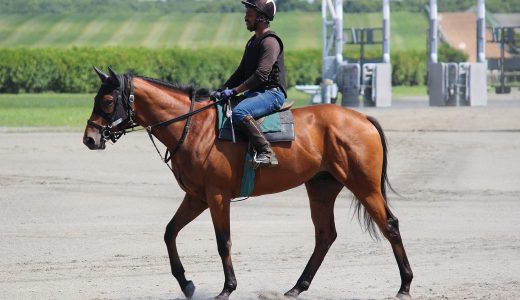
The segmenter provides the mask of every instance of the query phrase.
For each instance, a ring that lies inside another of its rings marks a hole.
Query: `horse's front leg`
[[[187,194],[186,195],[174,216],[168,224],[164,236],[164,240],[166,244],[170,261],[171,269],[173,275],[177,280],[183,292],[187,298],[191,298],[195,290],[195,287],[192,281],[187,281],[184,274],[185,272],[179,257],[176,245],[176,238],[180,230],[203,212],[207,207],[206,203]]]
[[[231,258],[231,244],[232,246],[230,235],[230,198],[220,195],[216,195],[208,198],[208,203],[215,231],[219,255],[220,255],[222,261],[225,278],[224,286],[222,292],[215,299],[228,299],[230,294],[236,289],[237,283],[235,276]]]

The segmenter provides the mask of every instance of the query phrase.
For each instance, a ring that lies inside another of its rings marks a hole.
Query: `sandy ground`
[[[0,130],[0,299],[182,299],[182,293],[170,273],[166,249],[162,241],[164,228],[180,203],[183,194],[166,167],[161,163],[147,137],[142,134],[129,135],[104,151],[94,152],[81,145],[82,132],[50,129]],[[386,130],[390,147],[389,175],[393,185],[403,197],[391,196],[393,210],[400,220],[401,232],[415,276],[410,293],[417,299],[520,299],[520,121],[520,101],[491,103],[485,108],[431,108],[410,103],[387,109],[362,109],[366,113],[376,116]],[[314,239],[305,190],[301,187],[279,194],[260,197],[232,204],[233,259],[239,286],[231,299],[283,299],[281,295],[295,283],[312,252]],[[338,237],[308,291],[300,299],[382,299],[394,296],[400,285],[398,270],[388,242],[373,242],[352,217],[351,196],[345,189],[336,203],[336,220]],[[196,299],[207,299],[221,291],[223,276],[209,214],[207,211],[182,231],[178,239],[179,249],[187,274],[197,285]]]

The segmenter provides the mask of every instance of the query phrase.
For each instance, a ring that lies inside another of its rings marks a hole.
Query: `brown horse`
[[[218,139],[216,131],[216,109],[206,109],[214,103],[208,97],[187,88],[183,88],[154,79],[129,75],[118,75],[110,69],[110,76],[96,69],[103,83],[95,98],[94,109],[84,133],[83,143],[91,149],[103,149],[106,139],[117,140],[124,129],[136,123],[146,128],[172,152],[171,167],[179,185],[186,193],[180,206],[166,228],[164,239],[168,251],[172,273],[187,298],[191,298],[195,289],[193,282],[186,279],[184,270],[177,251],[176,238],[181,229],[209,208],[215,231],[219,255],[222,260],[225,279],[223,290],[216,298],[227,299],[237,286],[231,258],[230,215],[230,200],[239,196],[244,159],[247,149],[246,143],[236,144]],[[310,202],[311,216],[315,229],[315,248],[302,274],[294,286],[284,295],[295,297],[308,289],[328,250],[337,237],[333,211],[335,200],[343,187],[347,187],[357,198],[357,207],[365,210],[364,219],[366,229],[375,234],[373,221],[390,243],[400,272],[401,284],[397,297],[407,299],[413,276],[400,235],[397,218],[390,212],[386,199],[386,187],[387,149],[384,134],[377,121],[360,113],[334,105],[317,105],[293,110],[296,133],[296,141],[275,143],[273,147],[280,164],[273,168],[258,168],[253,196],[276,193],[305,184]],[[186,113],[195,110],[185,122]],[[203,98],[195,103],[194,98]]]

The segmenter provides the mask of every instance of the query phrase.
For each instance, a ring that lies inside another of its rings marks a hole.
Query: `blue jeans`
[[[264,115],[277,110],[283,106],[285,99],[283,92],[279,90],[262,90],[258,91],[252,91],[254,92],[247,91],[244,95],[246,98],[239,103],[233,110],[232,114],[233,122],[236,124],[240,124],[244,118],[248,115],[250,115],[254,118]]]

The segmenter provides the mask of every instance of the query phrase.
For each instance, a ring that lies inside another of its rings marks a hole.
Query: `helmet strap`
[[[257,12],[260,16],[257,15],[256,19],[255,20],[255,31],[257,27],[258,22],[259,23],[267,23],[265,24],[269,25],[269,21],[268,21],[267,17],[262,14],[261,14],[258,12]]]

